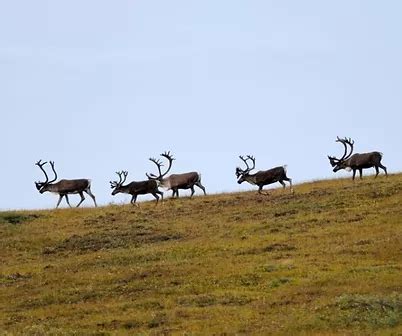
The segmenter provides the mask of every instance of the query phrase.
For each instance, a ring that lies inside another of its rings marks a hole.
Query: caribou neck
[[[130,191],[131,184],[126,184],[128,185],[123,185],[118,188],[120,193],[122,193],[129,194],[131,190]]]
[[[255,185],[256,183],[256,174],[248,174],[244,176],[244,180],[249,183]]]
[[[164,177],[166,178],[161,178],[157,180],[159,185],[163,188],[168,189],[172,186],[171,185],[170,178],[168,177]]]
[[[41,192],[46,192],[44,191],[53,192],[57,193],[58,192],[58,188],[57,184],[49,183],[51,184],[47,184],[42,187]]]

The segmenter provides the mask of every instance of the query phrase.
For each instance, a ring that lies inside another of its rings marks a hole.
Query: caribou
[[[286,172],[286,166],[280,166],[267,170],[263,171],[259,171],[254,174],[249,174],[255,167],[255,158],[250,155],[245,156],[239,156],[246,166],[244,170],[239,167],[237,167],[235,172],[239,185],[245,181],[253,185],[259,186],[258,193],[268,195],[268,193],[263,193],[262,191],[264,186],[277,182],[278,182],[285,188],[286,186],[284,181],[288,181],[290,184],[290,191],[293,192],[292,179],[287,177]],[[252,163],[252,167],[250,167],[248,163],[249,159]]]
[[[35,182],[36,187],[38,191],[42,194],[47,191],[55,193],[59,195],[59,199],[56,206],[57,209],[63,197],[65,197],[67,204],[71,207],[68,196],[70,194],[78,194],[81,196],[81,200],[77,205],[78,208],[85,199],[83,192],[88,194],[93,200],[96,208],[97,205],[95,197],[91,191],[91,180],[87,179],[75,179],[71,180],[63,179],[54,184],[57,179],[57,174],[54,166],[54,162],[50,160],[50,164],[55,177],[50,182],[48,176],[43,166],[47,164],[47,162],[41,163],[42,159],[35,163],[42,171],[45,175],[46,181],[42,182],[41,181]]]
[[[379,173],[379,168],[383,169],[387,177],[387,168],[381,164],[381,160],[383,155],[382,153],[377,151],[365,153],[356,153],[352,155],[353,151],[354,142],[351,138],[347,139],[348,138],[341,139],[338,135],[336,142],[341,143],[344,147],[344,152],[343,156],[339,159],[333,156],[328,156],[330,164],[333,168],[333,172],[336,172],[342,169],[349,171],[353,171],[352,181],[355,179],[356,171],[359,170],[360,178],[362,180],[363,170],[364,169],[375,167],[376,172],[375,178]],[[348,154],[348,145],[350,149]]]
[[[206,191],[204,187],[201,182],[201,174],[197,172],[191,172],[179,174],[173,174],[167,177],[165,177],[170,170],[172,166],[173,161],[175,160],[170,152],[165,152],[159,155],[168,160],[168,167],[165,172],[162,173],[161,168],[163,164],[160,159],[150,158],[148,159],[156,165],[159,173],[159,175],[151,174],[146,174],[149,180],[155,180],[159,181],[161,187],[165,188],[167,190],[173,190],[172,197],[179,197],[179,189],[191,189],[191,193],[190,198],[194,195],[195,191],[194,186],[199,187],[203,192],[206,196]]]
[[[119,193],[124,193],[132,195],[132,199],[131,199],[130,203],[134,205],[139,206],[136,200],[138,195],[151,194],[156,198],[156,204],[158,204],[159,198],[158,194],[160,195],[163,202],[163,193],[158,188],[158,181],[156,180],[134,181],[126,185],[124,183],[128,175],[128,171],[115,172],[119,177],[119,181],[110,181],[110,185],[113,190],[111,195],[115,195]]]

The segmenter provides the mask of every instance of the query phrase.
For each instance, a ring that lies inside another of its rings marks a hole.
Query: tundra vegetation
[[[168,200],[163,207],[155,207],[153,202],[145,202],[139,209],[130,205],[36,211],[0,212],[1,271],[0,276],[0,335],[119,335],[135,334],[146,335],[235,335],[301,334],[338,335],[397,335],[402,333],[402,173],[387,177],[368,177],[353,183],[348,179],[320,181],[298,185],[294,195],[277,188],[266,197],[254,192],[231,193],[186,199]]]

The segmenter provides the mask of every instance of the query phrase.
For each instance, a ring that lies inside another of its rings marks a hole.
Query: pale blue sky
[[[383,163],[393,172],[401,171],[402,77],[402,1],[261,1],[99,1],[2,1],[0,7],[0,97],[2,160],[0,167],[3,185],[0,191],[0,209],[53,208],[58,197],[38,193],[33,182],[43,178],[34,161],[54,159],[60,178],[92,178],[92,189],[100,204],[128,201],[130,197],[110,195],[109,181],[117,169],[129,170],[129,180],[145,179],[145,172],[155,170],[148,158],[170,149],[177,158],[171,172],[200,171],[208,192],[234,191],[250,189],[250,185],[237,185],[234,170],[239,163],[238,154],[254,154],[258,170],[288,163],[288,175],[298,182],[314,179],[345,176],[350,173],[332,173],[326,154],[339,155],[343,148],[334,142],[336,135],[355,138],[355,152],[379,150],[384,153]],[[77,204],[79,196],[71,196],[71,201]],[[89,198],[83,205],[93,206]]]

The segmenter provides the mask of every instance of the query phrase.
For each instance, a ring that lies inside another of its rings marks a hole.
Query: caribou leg
[[[259,186],[258,192],[259,194],[268,196],[270,194],[267,192],[262,192],[263,188],[263,186]]]
[[[290,184],[290,191],[292,194],[293,190],[292,179],[287,177],[283,178],[284,181],[288,181]],[[285,186],[284,187],[285,189]]]
[[[361,167],[359,170],[360,179],[362,179],[362,176],[363,170]]]
[[[202,182],[196,182],[195,185],[198,186],[203,192],[205,196],[206,194],[206,192],[205,187],[200,183]]]
[[[387,168],[380,163],[379,166],[380,168],[384,170],[386,176],[388,176],[387,172]]]
[[[379,167],[378,166],[374,166],[374,167],[376,171],[375,179],[378,175],[379,173]]]
[[[353,173],[352,180],[355,180],[356,170],[357,169],[353,169]]]
[[[195,193],[194,186],[191,186],[190,189],[191,189],[191,193],[190,197],[191,199],[194,193]]]
[[[155,191],[154,193],[151,194],[155,197],[156,201],[155,207],[157,205],[159,201],[159,197]]]
[[[61,201],[64,196],[65,195],[59,194],[59,199],[57,203],[56,208],[58,208]]]
[[[278,181],[283,187],[284,190],[286,186],[284,182],[282,181],[284,180],[281,180]]]
[[[163,192],[162,192],[158,190],[154,193],[161,195],[159,196],[161,196],[161,199],[162,205],[164,200]]]
[[[171,189],[173,190],[172,198],[176,197],[175,196],[175,193],[177,198],[179,197],[179,195],[178,188]]]
[[[291,178],[287,178],[287,180],[290,184],[290,191],[291,193],[295,190],[293,190],[292,179]]]
[[[131,204],[136,206],[139,207],[139,206],[136,202],[137,196],[135,193],[132,197],[130,204],[131,202]]]
[[[88,187],[88,189],[84,191],[93,199],[95,206],[96,208],[97,206],[97,205],[95,197],[92,193],[90,189]]]
[[[70,204],[69,199],[67,194],[63,195],[65,196],[66,201],[70,208],[72,207]]]
[[[81,200],[80,201],[77,205],[76,207],[78,208],[85,199],[83,192],[81,192],[83,191],[79,192],[80,197],[81,195]],[[67,194],[66,197],[67,199]]]

